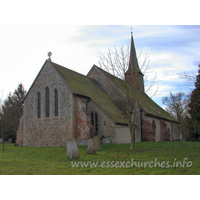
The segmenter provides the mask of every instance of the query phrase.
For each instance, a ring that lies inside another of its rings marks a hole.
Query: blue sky
[[[147,25],[117,25],[71,26],[36,26],[32,25],[22,26],[17,25],[13,26],[1,26],[2,30],[0,34],[0,45],[1,64],[1,70],[0,91],[4,98],[17,87],[20,82],[24,84],[27,91],[47,58],[47,52],[52,51],[52,61],[85,75],[94,64],[98,65],[98,53],[101,52],[106,55],[108,48],[120,47],[130,45],[131,27],[132,27],[135,45],[138,56],[142,51],[142,55],[148,54],[150,61],[150,70],[149,79],[152,79],[157,72],[157,77],[156,81],[159,86],[157,94],[153,99],[162,107],[161,98],[171,92],[183,91],[187,93],[191,91],[192,88],[188,86],[184,80],[178,77],[178,73],[183,71],[189,73],[197,73],[197,67],[200,62],[200,53],[199,49],[200,43],[200,26],[196,26],[156,25],[151,26]]]

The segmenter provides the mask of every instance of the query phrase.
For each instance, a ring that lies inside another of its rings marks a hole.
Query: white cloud
[[[113,48],[115,44],[118,48],[122,45],[126,47],[130,42],[130,26],[1,26],[0,39],[1,46],[0,47],[1,63],[0,96],[3,89],[3,96],[5,99],[9,92],[13,92],[19,83],[22,82],[27,90],[28,90],[47,57],[48,50],[52,52],[52,60],[57,63],[83,74],[87,74],[93,64],[98,64],[98,52],[107,53],[107,48]],[[156,72],[157,74],[157,81],[160,85],[159,90],[159,97],[166,95],[171,91],[180,90],[180,86],[184,81],[177,76],[177,73],[181,71],[194,71],[198,68],[194,64],[194,62],[198,62],[199,54],[197,50],[198,45],[194,43],[190,46],[184,47],[180,51],[172,47],[163,49],[159,47],[153,46],[154,43],[152,38],[157,40],[155,44],[159,44],[160,37],[164,35],[172,37],[175,35],[180,34],[181,30],[175,27],[145,26],[133,26],[136,46],[138,54],[142,50],[150,56],[150,72],[147,77],[152,80]],[[185,54],[183,50],[184,48],[188,50]],[[145,42],[150,40],[152,40],[150,44]],[[148,40],[144,39],[148,36]]]

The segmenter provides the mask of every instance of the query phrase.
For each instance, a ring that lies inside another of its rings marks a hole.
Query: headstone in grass
[[[98,137],[96,136],[93,138],[94,148],[97,152],[98,151],[100,150],[100,142]]]
[[[12,143],[12,138],[9,138],[8,141],[10,143]]]
[[[88,146],[86,150],[86,153],[89,154],[96,154],[96,150],[94,146],[94,142],[93,139],[90,138],[88,141]]]
[[[81,157],[79,155],[79,147],[77,141],[73,138],[72,138],[68,140],[67,141],[66,147],[67,151],[67,158],[74,159],[72,158],[77,158]]]
[[[112,143],[111,139],[109,138],[102,138],[101,142],[102,140],[102,144],[108,144]]]

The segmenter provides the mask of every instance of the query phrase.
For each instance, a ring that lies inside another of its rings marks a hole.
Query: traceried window
[[[59,90],[55,89],[55,116],[58,116],[58,91]]]
[[[41,118],[41,95],[39,91],[37,94],[37,118]]]
[[[50,117],[50,92],[48,87],[46,87],[45,94],[45,115],[46,117]]]

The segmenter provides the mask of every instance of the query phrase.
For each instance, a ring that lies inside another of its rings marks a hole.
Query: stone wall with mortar
[[[116,143],[119,144],[130,143],[130,134],[128,126],[118,125],[115,126],[116,136]]]
[[[47,61],[42,69],[39,74],[36,80],[33,84],[25,100],[24,105],[24,109],[25,127],[25,146],[51,147],[66,146],[66,140],[73,136],[73,119],[72,117],[74,113],[73,111],[74,107],[73,97],[72,93],[70,89],[61,78],[54,68],[51,66],[50,62]],[[47,86],[50,91],[50,117],[45,117],[45,90]],[[37,93],[40,92],[41,96],[41,118],[37,118]],[[56,88],[58,91],[58,115],[59,116],[55,117],[55,102],[54,91]]]
[[[116,143],[116,140],[114,126],[115,126],[112,119],[101,110],[94,102],[90,101],[88,104],[88,114],[90,114],[90,117],[92,112],[95,114],[95,112],[97,113],[98,117],[98,132],[97,137],[98,135],[99,139],[104,138],[110,138],[112,141],[112,143]]]
[[[92,130],[94,129],[91,123],[91,117],[87,110],[88,99],[86,98],[74,96],[75,102],[75,137],[79,145],[87,145],[88,140],[92,137]]]
[[[155,138],[152,140],[156,142],[160,141],[160,119],[155,118],[151,117],[149,117],[145,116],[144,119],[148,120],[149,123],[150,121],[150,125],[151,127],[148,127],[151,129],[152,133],[151,132],[152,136],[149,137]],[[156,128],[155,131],[155,135],[152,128],[152,126],[153,120],[155,123]]]
[[[149,119],[145,117],[145,118],[142,119],[142,127],[143,137],[143,141],[147,141],[154,142],[155,140],[155,136],[152,128],[152,124],[149,120]]]
[[[125,76],[125,80],[127,83],[135,85],[137,89],[143,92],[144,92],[144,86],[143,75],[142,75],[139,73],[134,73],[132,74],[126,74]]]
[[[172,128],[172,123],[169,121],[164,120],[151,117],[144,116],[142,121],[143,123],[143,141],[157,141],[155,142],[162,141],[171,141],[172,139],[172,135],[174,130]],[[155,133],[154,132],[152,125],[153,121],[154,121],[156,126]]]
[[[161,141],[170,141],[170,131],[169,127],[168,127],[166,122],[165,121],[161,119],[160,122],[160,133]]]

